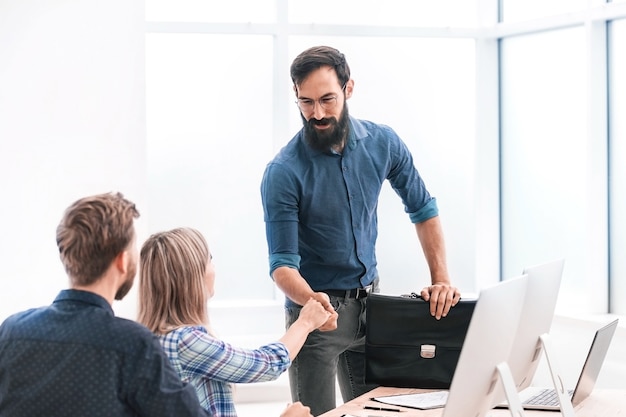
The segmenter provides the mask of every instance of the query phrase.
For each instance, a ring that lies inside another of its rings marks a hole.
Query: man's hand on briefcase
[[[461,296],[459,290],[455,287],[447,283],[436,283],[423,288],[420,295],[423,300],[430,302],[430,313],[437,319],[447,316],[449,310],[457,304]]]

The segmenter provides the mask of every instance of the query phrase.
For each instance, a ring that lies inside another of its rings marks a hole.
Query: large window
[[[330,44],[345,52],[357,85],[348,105],[352,116],[390,125],[406,141],[432,194],[439,200],[452,280],[465,292],[476,292],[481,286],[519,274],[525,266],[560,257],[567,259],[558,310],[565,313],[617,312],[624,303],[625,286],[617,279],[626,273],[625,249],[626,195],[621,186],[626,177],[622,162],[626,157],[625,126],[618,116],[626,111],[624,21],[613,21],[626,16],[623,1],[533,0],[415,2],[411,0],[319,2],[314,6],[295,0],[241,0],[228,2],[189,0],[173,3],[160,0],[146,0],[146,51],[149,230],[184,225],[195,226],[208,236],[218,269],[217,298],[230,302],[236,299],[282,300],[267,274],[267,251],[258,184],[266,164],[302,125],[287,73],[292,59],[302,50],[315,44]],[[428,281],[428,271],[414,231],[395,193],[385,186],[379,206],[378,258],[384,293],[414,291]]]
[[[589,171],[586,114],[586,69],[584,51],[584,31],[582,27],[510,38],[502,41],[502,133],[501,142],[502,244],[503,276],[511,276],[522,271],[524,266],[561,257],[566,258],[563,287],[568,296],[561,297],[560,301],[582,306],[587,304],[589,285],[604,278],[587,275],[588,264],[592,259],[588,251],[602,249],[592,246],[587,237],[588,211],[603,208],[604,202],[587,203],[588,187],[596,186],[587,182]],[[606,138],[595,138],[600,142]]]
[[[286,114],[279,119],[287,128],[281,137],[274,137],[274,130],[272,42],[270,37],[194,34],[148,34],[147,43],[148,149],[150,224],[152,230],[185,225],[197,227],[209,237],[218,270],[217,298],[273,298],[274,288],[268,276],[267,253],[259,190],[260,181],[265,165],[302,125],[291,88],[285,88]],[[454,271],[458,273],[460,284],[470,291],[473,287],[472,277],[461,272],[474,269],[472,254],[466,250],[468,241],[472,241],[473,225],[465,220],[469,211],[456,209],[471,206],[473,177],[464,173],[473,171],[473,154],[474,53],[472,40],[436,39],[368,39],[344,37],[339,39],[296,37],[289,42],[289,60],[282,63],[286,68],[297,53],[309,46],[322,43],[331,44],[346,53],[356,81],[355,94],[348,104],[352,115],[390,125],[398,132],[415,154],[416,163],[442,208]],[[387,186],[380,207],[379,261],[387,292],[416,291],[430,279],[414,231],[397,196]],[[446,166],[464,167],[450,173]],[[398,57],[396,50],[412,51]],[[438,60],[431,59],[436,53],[444,56]]]
[[[183,11],[172,12],[174,22],[165,21],[170,11],[167,2],[147,2],[147,20],[161,21],[150,26],[146,38],[148,173],[151,231],[182,225],[197,227],[209,238],[218,271],[216,299],[281,299],[268,275],[267,251],[259,187],[265,165],[302,125],[287,70],[294,57],[305,48],[318,44],[330,44],[345,53],[356,83],[354,95],[348,103],[351,115],[389,125],[396,130],[414,153],[416,164],[433,195],[438,199],[448,243],[450,266],[456,285],[473,292],[475,284],[473,251],[475,228],[469,218],[473,218],[474,159],[475,51],[473,38],[418,37],[403,28],[389,37],[374,36],[381,26],[359,29],[364,34],[370,31],[371,36],[318,36],[315,27],[303,28],[298,22],[315,16],[303,11],[298,2],[290,3],[290,19],[285,26],[270,24],[249,28],[227,23],[188,23]],[[386,185],[379,208],[378,262],[385,292],[394,293],[417,291],[431,281],[414,229],[397,195]],[[376,16],[380,3],[364,2],[358,5],[368,13],[354,14],[371,23],[366,16]],[[398,9],[386,8],[390,15],[382,23],[393,22],[410,3],[397,1]],[[247,18],[233,12],[210,17],[239,23]],[[445,9],[429,10],[444,25]],[[210,19],[204,6],[198,9],[197,20]],[[401,21],[386,29],[390,32],[409,21]],[[184,2],[184,10],[200,3]],[[267,16],[262,19],[268,22],[280,19]]]

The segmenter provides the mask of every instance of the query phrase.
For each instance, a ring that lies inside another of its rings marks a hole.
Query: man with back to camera
[[[444,240],[435,198],[431,197],[415,167],[409,150],[391,128],[349,116],[346,100],[352,96],[354,85],[344,54],[326,45],[306,49],[291,64],[291,78],[304,126],[266,167],[261,186],[271,275],[277,286],[285,293],[286,323],[287,327],[297,318],[299,310],[310,297],[317,299],[330,311],[337,311],[321,329],[312,333],[289,370],[292,399],[310,406],[314,416],[335,408],[335,379],[337,375],[344,402],[348,401],[374,388],[365,384],[364,342],[365,338],[365,304],[368,292],[378,292],[375,246],[377,231],[376,211],[382,184],[386,178],[401,198],[415,228],[430,270],[431,285],[421,289],[421,296],[430,303],[431,314],[439,320],[460,300],[460,292],[451,285],[447,269]]]

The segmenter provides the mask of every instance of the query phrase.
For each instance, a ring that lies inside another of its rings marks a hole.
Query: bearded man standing
[[[307,341],[289,370],[292,399],[310,407],[313,415],[318,415],[336,407],[335,380],[337,376],[343,400],[348,401],[374,388],[365,383],[364,347],[365,335],[365,310],[367,294],[378,291],[379,278],[376,266],[377,210],[379,196],[384,180],[388,180],[402,200],[409,218],[413,224],[430,270],[430,285],[423,288],[420,295],[431,304],[431,314],[437,318],[444,317],[460,298],[460,292],[451,284],[447,269],[444,240],[435,199],[430,195],[413,163],[413,158],[407,147],[390,127],[350,117],[346,101],[353,95],[354,84],[344,55],[333,47],[319,46],[307,49],[297,56],[291,66],[291,76],[303,127],[267,166],[261,186],[271,277],[286,296],[285,305],[287,327],[297,319],[301,307],[311,297],[319,301],[333,314],[324,326],[309,334]]]

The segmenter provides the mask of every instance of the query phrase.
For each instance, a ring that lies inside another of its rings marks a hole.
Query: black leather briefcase
[[[430,315],[429,304],[414,293],[410,296],[395,296],[372,294],[368,296],[366,309],[367,319],[365,352],[366,358],[366,382],[394,387],[449,389],[477,299],[463,299],[452,308],[447,316],[438,320]]]

